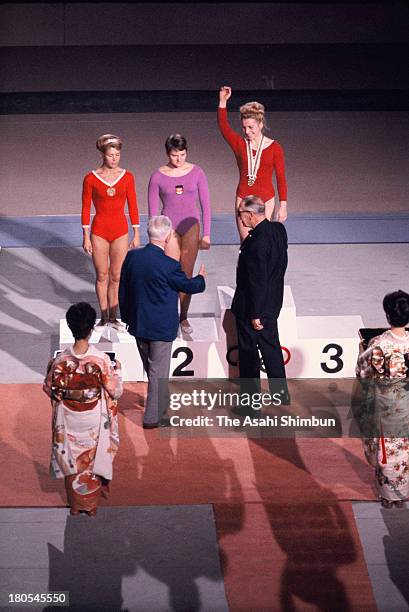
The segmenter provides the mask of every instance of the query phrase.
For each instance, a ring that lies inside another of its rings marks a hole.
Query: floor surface
[[[18,525],[23,512],[33,512],[37,518],[31,532],[48,563],[33,563],[25,578],[24,589],[68,585],[76,602],[79,582],[58,582],[67,559],[89,549],[84,543],[104,523],[104,551],[96,550],[89,567],[104,554],[104,568],[110,567],[111,596],[123,602],[122,609],[150,612],[161,610],[197,610],[213,612],[227,608],[233,612],[257,612],[335,610],[406,612],[409,606],[407,563],[408,506],[400,510],[380,509],[373,486],[373,471],[365,461],[358,438],[315,439],[177,438],[141,429],[145,385],[127,384],[121,403],[121,448],[117,458],[111,498],[91,528],[85,516],[75,523],[66,517],[63,485],[48,476],[50,434],[48,401],[40,387],[48,357],[58,344],[58,323],[71,303],[85,299],[95,304],[92,263],[79,248],[13,248],[0,252],[0,347],[1,353],[0,392],[5,410],[0,412],[4,469],[1,480],[1,512],[15,523],[14,531],[2,525],[8,535],[1,544],[14,553],[2,555],[1,573],[6,588],[17,588],[13,557],[31,559],[35,549]],[[375,327],[385,325],[380,302],[386,292],[405,287],[407,279],[408,246],[399,244],[353,245],[290,245],[286,282],[292,287],[298,315],[362,315],[365,325]],[[207,292],[192,299],[191,316],[214,311],[217,284],[234,285],[237,245],[214,247],[197,258],[208,267]],[[143,525],[154,525],[140,531],[126,530],[127,537],[136,532],[145,552],[136,562],[133,553],[125,554],[126,568],[116,561],[114,544],[122,532],[107,517],[125,517],[127,526],[136,511],[144,513]],[[170,506],[173,523],[168,531],[162,519],[156,532],[155,512],[167,513]],[[91,588],[86,610],[100,609],[99,588]],[[167,563],[171,549],[183,567],[178,577]],[[214,519],[223,583],[214,553]],[[201,526],[196,535],[185,526],[198,519]],[[49,511],[59,519],[55,522],[47,520]],[[63,539],[69,531],[73,539]]]

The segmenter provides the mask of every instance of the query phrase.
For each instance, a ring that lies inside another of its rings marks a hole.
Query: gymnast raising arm
[[[222,86],[219,92],[218,124],[222,135],[234,152],[240,175],[239,181],[236,192],[236,221],[241,240],[248,235],[248,228],[244,227],[237,215],[237,211],[244,197],[255,194],[265,202],[266,216],[269,220],[285,221],[287,217],[287,189],[283,149],[278,142],[265,136],[264,131],[266,126],[264,106],[258,102],[250,102],[240,107],[240,116],[244,137],[234,131],[229,125],[227,115],[227,102],[233,93],[229,86]],[[275,192],[272,180],[273,172],[276,176],[280,205],[275,211]]]

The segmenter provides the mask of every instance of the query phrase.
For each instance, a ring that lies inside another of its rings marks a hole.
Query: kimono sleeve
[[[121,367],[114,368],[111,363],[109,358],[106,354],[104,361],[104,367],[102,375],[102,383],[105,390],[112,399],[116,400],[120,398],[123,392],[123,385]]]

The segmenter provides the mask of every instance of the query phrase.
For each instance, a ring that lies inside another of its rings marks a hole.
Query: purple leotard
[[[164,174],[159,170],[153,173],[150,179],[148,191],[148,197],[149,217],[161,214],[168,216],[171,220],[173,227],[179,235],[183,235],[196,223],[200,222],[200,212],[196,202],[199,198],[202,211],[203,221],[203,236],[210,236],[211,213],[209,192],[207,179],[205,174],[199,166],[195,165],[185,176],[174,177]],[[161,213],[159,213],[160,200],[163,206]]]

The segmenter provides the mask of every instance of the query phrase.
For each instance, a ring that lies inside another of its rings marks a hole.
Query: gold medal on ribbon
[[[115,196],[116,191],[114,187],[108,187],[107,192],[106,190],[107,195],[112,197]]]
[[[246,140],[247,150],[248,172],[247,176],[248,180],[247,183],[250,188],[255,184],[260,163],[261,155],[263,147],[264,136],[262,135],[257,147],[256,153],[254,157],[253,157],[250,140]]]

